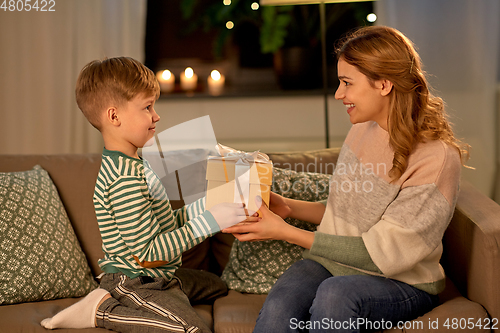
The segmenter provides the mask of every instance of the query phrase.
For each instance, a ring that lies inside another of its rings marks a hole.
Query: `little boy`
[[[100,327],[122,332],[210,332],[208,326],[197,314],[190,303],[214,298],[227,293],[227,287],[216,275],[203,271],[180,269],[182,253],[223,229],[247,219],[243,205],[234,203],[220,204],[205,212],[203,199],[173,212],[164,188],[156,175],[138,155],[137,151],[148,143],[154,136],[156,123],[161,119],[153,107],[159,96],[159,85],[153,72],[134,59],[122,57],[91,62],[82,69],[76,84],[76,98],[78,106],[91,124],[101,132],[105,146],[103,150],[101,167],[95,187],[94,205],[103,243],[104,258],[99,260],[99,264],[104,273],[99,287],[77,303],[50,318],[44,319],[40,324],[46,328],[81,328]],[[248,217],[249,221],[257,221],[257,217]]]

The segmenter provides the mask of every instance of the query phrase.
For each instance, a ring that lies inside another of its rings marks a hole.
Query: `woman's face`
[[[360,123],[368,121],[376,121],[380,127],[387,130],[387,122],[389,111],[390,99],[388,95],[392,89],[392,82],[385,80],[380,80],[372,82],[354,66],[350,65],[344,60],[341,57],[338,62],[338,76],[340,83],[335,95],[336,100],[342,100],[347,109],[352,124]]]

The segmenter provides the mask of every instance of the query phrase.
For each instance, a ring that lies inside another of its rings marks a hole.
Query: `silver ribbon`
[[[243,152],[223,145],[219,143],[215,148],[224,160],[236,161],[235,166],[235,178],[234,201],[236,203],[244,203],[247,208],[249,204],[250,182],[250,176],[251,168],[255,168],[254,172],[257,172],[254,162],[265,163],[269,163],[270,159],[267,155],[258,151],[250,152]]]
[[[265,163],[269,163],[270,160],[268,155],[264,154],[259,151],[249,152],[245,152],[234,149],[223,145],[218,143],[215,149],[218,151],[219,155],[223,157],[227,160],[241,160],[250,164],[256,162]]]

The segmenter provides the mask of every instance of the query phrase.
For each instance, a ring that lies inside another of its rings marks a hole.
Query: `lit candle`
[[[165,70],[163,71],[159,71],[157,74],[157,78],[159,82],[161,91],[169,93],[169,92],[173,91],[175,83],[175,77],[173,73],[172,74],[169,70]]]
[[[182,72],[180,77],[181,81],[181,88],[186,91],[191,91],[196,89],[198,77],[194,72],[192,68],[191,67],[187,67],[183,73]]]
[[[225,81],[225,77],[218,71],[217,70],[213,70],[207,80],[208,82],[209,93],[214,96],[219,95],[222,93],[224,86]]]

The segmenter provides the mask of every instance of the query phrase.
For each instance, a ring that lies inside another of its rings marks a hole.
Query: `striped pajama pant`
[[[131,279],[121,273],[113,274],[105,274],[101,280],[100,287],[109,291],[112,297],[103,302],[97,310],[97,326],[119,332],[128,333],[185,332],[194,333],[211,331],[206,322],[196,313],[191,304],[212,300],[227,293],[227,288],[224,282],[214,274],[203,271],[179,268],[174,278],[168,282],[162,278],[140,277]]]

